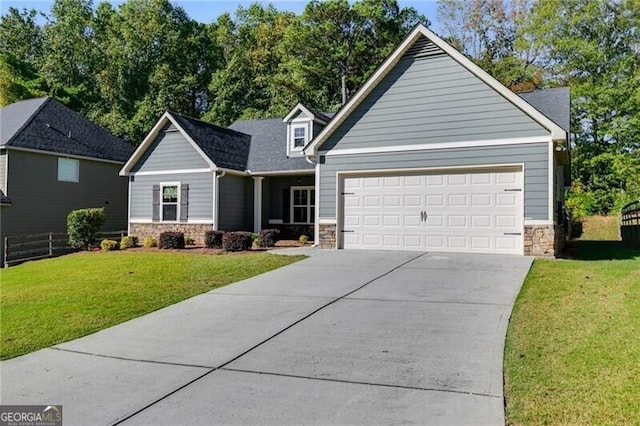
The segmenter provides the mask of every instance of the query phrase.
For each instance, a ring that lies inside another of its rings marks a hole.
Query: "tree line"
[[[283,117],[297,101],[319,110],[337,110],[344,95],[351,96],[416,23],[431,24],[412,7],[401,7],[396,0],[311,0],[300,15],[259,3],[224,14],[208,24],[198,22],[168,0],[127,0],[116,8],[105,1],[95,6],[91,0],[55,0],[49,12],[11,9],[0,19],[0,105],[26,98],[48,94],[136,145],[166,109],[225,126],[239,119]],[[439,0],[437,17],[442,27],[441,36],[514,91],[570,85],[572,94],[573,183],[568,202],[575,214],[609,213],[640,194],[640,0]]]

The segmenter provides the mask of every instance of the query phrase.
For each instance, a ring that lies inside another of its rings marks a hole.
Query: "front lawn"
[[[293,257],[259,253],[216,255],[170,252],[150,252],[117,251],[102,253],[80,253],[47,260],[32,262],[1,270],[0,318],[1,334],[0,359],[7,359],[85,335],[125,321],[175,303],[195,295],[301,260],[302,256]]]
[[[580,241],[574,243],[577,260],[536,260],[515,305],[507,337],[505,353],[505,388],[507,423],[520,425],[551,424],[636,424],[640,415],[640,251],[633,251],[614,241]]]

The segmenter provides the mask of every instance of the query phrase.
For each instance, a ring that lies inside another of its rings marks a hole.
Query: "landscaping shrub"
[[[119,246],[118,242],[114,240],[104,239],[101,243],[101,247],[103,251],[108,251],[117,250]]]
[[[307,243],[309,239],[307,235],[301,235],[299,238],[299,243],[303,245]]]
[[[236,232],[228,232],[223,235],[222,240],[223,249],[230,251],[236,251],[249,250],[252,246],[252,233],[248,232],[238,231]]]
[[[143,247],[148,248],[157,247],[157,241],[155,237],[149,236],[151,237],[146,237],[143,242]]]
[[[259,238],[259,247],[273,247],[278,240],[279,240],[279,236],[280,232],[278,229],[264,229],[260,231],[258,238]]]
[[[186,238],[185,236],[185,245],[195,245],[195,240],[191,237],[187,236]]]
[[[138,244],[138,238],[134,236],[126,236],[121,239],[120,245],[120,249],[123,250],[130,248],[136,247]]]
[[[185,249],[185,242],[184,233],[180,232],[161,232],[159,240],[159,248],[164,249]]]
[[[223,247],[222,241],[224,233],[225,232],[213,230],[211,231],[205,231],[205,244],[207,248],[218,249],[222,249]]]
[[[100,231],[106,220],[105,208],[88,208],[71,211],[67,217],[67,231],[69,238],[69,243],[72,247],[81,248],[88,248],[90,243],[96,240],[96,234]]]

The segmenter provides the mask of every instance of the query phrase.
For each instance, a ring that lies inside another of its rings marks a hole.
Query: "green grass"
[[[579,241],[573,243],[576,260],[536,260],[515,305],[508,332],[505,353],[505,376],[506,411],[508,424],[528,425],[549,424],[560,425],[605,424],[637,424],[640,414],[640,251],[632,251],[618,242]]]
[[[0,358],[7,359],[85,335],[131,319],[212,289],[292,263],[303,258],[259,253],[216,255],[167,252],[117,252],[82,253],[46,260],[27,263],[2,270],[0,304],[1,310],[0,327],[1,335]]]
[[[619,240],[619,220],[618,216],[590,216],[582,219],[583,227],[583,231],[580,237],[581,240],[592,240],[596,241],[609,240]]]

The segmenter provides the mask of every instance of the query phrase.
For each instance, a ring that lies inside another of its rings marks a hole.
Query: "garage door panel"
[[[343,248],[357,248],[508,253],[522,254],[523,186],[523,171],[502,171],[485,172],[411,175],[398,176],[352,177],[344,178],[344,189],[351,188],[355,194],[344,196],[344,229],[350,231],[343,234]]]
[[[468,207],[467,196],[468,195],[463,193],[463,194],[457,193],[459,194],[448,194],[447,199],[447,207]]]

